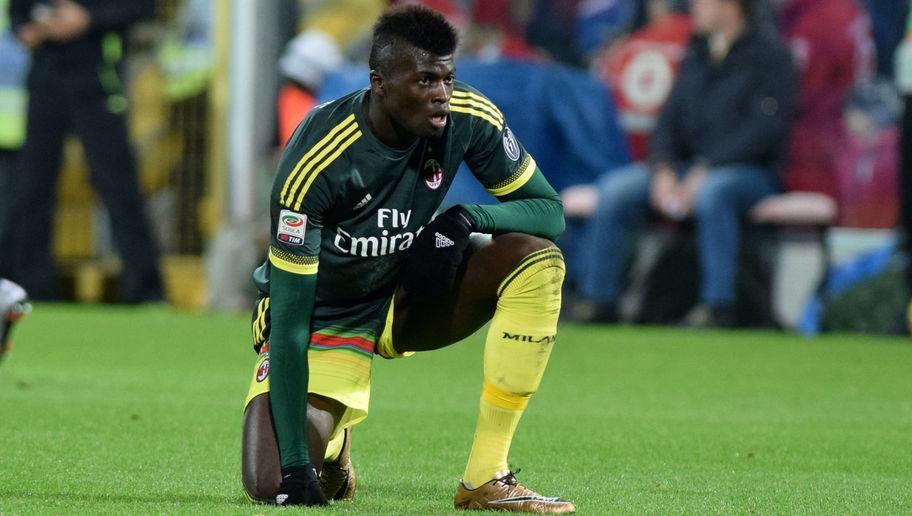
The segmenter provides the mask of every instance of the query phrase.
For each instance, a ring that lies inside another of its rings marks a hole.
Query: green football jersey
[[[450,113],[444,133],[438,138],[421,138],[405,149],[390,148],[373,135],[365,120],[364,105],[370,90],[361,90],[315,108],[296,129],[280,160],[271,198],[271,241],[268,261],[253,274],[260,290],[268,294],[270,270],[274,267],[296,274],[318,274],[311,322],[313,330],[334,325],[362,327],[372,337],[376,337],[376,316],[386,316],[384,311],[398,283],[400,269],[407,250],[438,209],[462,161],[492,195],[506,200],[534,177],[543,182],[535,162],[510,131],[497,107],[480,93],[457,80],[450,103]]]

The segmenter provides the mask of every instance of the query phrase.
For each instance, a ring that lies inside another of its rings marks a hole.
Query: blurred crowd
[[[901,153],[903,101],[912,89],[912,31],[907,0],[277,0],[283,11],[275,33],[283,49],[275,67],[281,83],[276,95],[276,144],[280,148],[312,106],[366,84],[366,60],[373,20],[391,4],[421,3],[442,13],[461,32],[457,76],[481,90],[502,109],[513,131],[534,156],[551,183],[561,192],[569,225],[562,243],[569,262],[568,294],[579,302],[571,313],[580,320],[606,321],[626,318],[617,304],[630,262],[632,228],[670,228],[693,237],[696,265],[686,273],[700,279],[695,308],[681,318],[689,324],[726,326],[745,322],[733,314],[742,234],[752,223],[794,221],[816,224],[876,228],[908,227],[912,192],[902,168],[910,159]],[[207,78],[212,66],[214,10],[203,0],[176,1],[178,17],[160,53],[170,89],[191,90]],[[9,113],[20,100],[12,87],[22,76],[0,75],[0,158],[0,195],[10,191],[13,158],[26,135],[10,130]],[[464,170],[459,172],[447,203],[493,202]],[[0,41],[4,71],[21,70],[22,52],[12,52],[15,40],[8,30]],[[0,199],[0,219],[12,201]],[[137,246],[123,236],[123,251]],[[809,194],[784,198],[783,193]]]
[[[543,172],[562,193],[570,229],[561,243],[570,264],[569,289],[572,317],[586,321],[616,321],[625,318],[619,306],[638,227],[673,227],[694,237],[696,267],[680,267],[679,273],[697,278],[695,307],[673,316],[692,326],[729,326],[759,322],[756,306],[738,307],[739,249],[751,223],[890,228],[899,223],[899,118],[902,107],[893,59],[905,35],[909,1],[813,0],[497,0],[491,1],[427,0],[420,3],[444,13],[462,33],[459,76],[477,86],[501,106],[513,130],[539,159]],[[335,75],[351,73],[344,63],[363,61],[370,21],[387,3],[355,0],[344,2],[304,2],[299,35],[289,45],[279,65],[287,81],[279,101],[280,141],[286,141],[295,123],[320,98],[330,98],[359,83],[336,80]],[[490,202],[463,172],[451,190],[448,202]],[[295,95],[311,96],[308,102],[292,101]],[[587,83],[598,83],[601,89],[584,89]]]
[[[429,0],[420,2],[443,13],[462,31],[461,56],[487,62],[514,60],[537,63],[555,63],[586,70],[609,87],[618,111],[617,119],[628,140],[631,158],[639,160],[646,158],[649,139],[693,32],[689,11],[692,3],[685,0],[452,0]],[[905,33],[908,0],[869,1],[853,0],[756,0],[751,2],[753,23],[777,34],[790,49],[800,85],[792,141],[802,143],[790,145],[785,177],[787,189],[815,189],[839,198],[836,161],[847,130],[862,132],[874,129],[864,124],[894,124],[898,113],[894,90],[877,86],[893,79],[893,56]],[[342,66],[343,60],[363,61],[371,19],[387,5],[386,1],[354,0],[342,2],[300,2],[301,35],[290,43],[280,66],[286,77],[314,92],[325,74]],[[861,120],[845,108],[861,110],[868,118]]]

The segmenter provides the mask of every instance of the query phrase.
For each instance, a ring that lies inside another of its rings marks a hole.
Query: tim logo
[[[262,383],[268,376],[269,372],[269,360],[268,358],[262,362],[257,371],[256,380],[258,383]]]
[[[424,181],[427,187],[432,190],[437,190],[442,185],[444,177],[444,171],[441,165],[435,159],[429,159],[424,165],[422,171]]]
[[[277,238],[281,241],[293,245],[301,245],[304,243],[302,238],[282,233],[279,233]]]
[[[545,336],[538,338],[532,336],[519,334],[512,334],[508,332],[503,332],[502,338],[507,340],[511,340],[519,342],[536,343],[553,343],[555,339],[555,335]]]

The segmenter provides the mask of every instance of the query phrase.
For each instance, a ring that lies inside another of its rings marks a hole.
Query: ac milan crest
[[[256,381],[259,383],[263,382],[268,376],[269,372],[269,359],[267,358],[262,362],[258,368],[256,377]]]
[[[425,163],[422,170],[423,179],[427,187],[432,190],[437,190],[442,185],[444,177],[444,171],[439,162],[433,159],[429,159]]]

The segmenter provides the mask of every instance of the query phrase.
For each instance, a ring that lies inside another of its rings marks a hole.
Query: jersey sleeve
[[[341,133],[337,125],[327,133],[327,124],[316,124],[311,115],[299,126],[282,155],[271,195],[271,239],[268,256],[270,275],[269,285],[271,326],[269,339],[271,388],[270,401],[282,463],[307,460],[306,419],[308,369],[308,352],[315,301],[323,219],[333,200],[326,171],[329,164],[328,157],[340,143],[337,139]]]
[[[562,204],[560,198],[544,177],[540,170],[536,169],[531,178],[517,190],[499,199],[503,202],[496,205],[480,205],[476,204],[464,206],[476,221],[475,230],[481,232],[495,234],[511,232],[519,232],[541,237],[554,241],[563,233],[565,226]]]
[[[553,240],[561,234],[565,226],[562,207],[559,196],[548,183],[532,156],[526,150],[508,127],[500,110],[489,100],[471,88],[461,85],[454,91],[450,106],[451,111],[467,114],[471,131],[470,142],[464,159],[472,172],[490,194],[494,195],[501,203],[495,206],[479,205],[465,206],[476,221],[476,230],[489,233],[500,233],[517,231]]]
[[[272,268],[299,275],[316,275],[318,268],[324,215],[333,204],[332,189],[327,181],[324,150],[337,134],[314,130],[314,126],[320,125],[308,117],[296,130],[281,157],[272,191],[270,204],[271,232],[269,259]]]
[[[451,111],[469,115],[468,120],[470,131],[469,145],[464,158],[468,167],[489,193],[499,198],[507,195],[517,190],[530,180],[536,168],[536,162],[521,144],[507,125],[503,115],[493,103],[474,89],[461,85],[454,90],[450,105]]]
[[[331,188],[325,174],[325,156],[321,151],[327,144],[327,132],[310,115],[296,130],[279,161],[278,170],[272,189],[270,209],[271,221],[271,238],[268,252],[271,323],[270,345],[272,349],[291,350],[306,350],[309,341],[311,317],[315,300],[324,215],[332,204]]]

